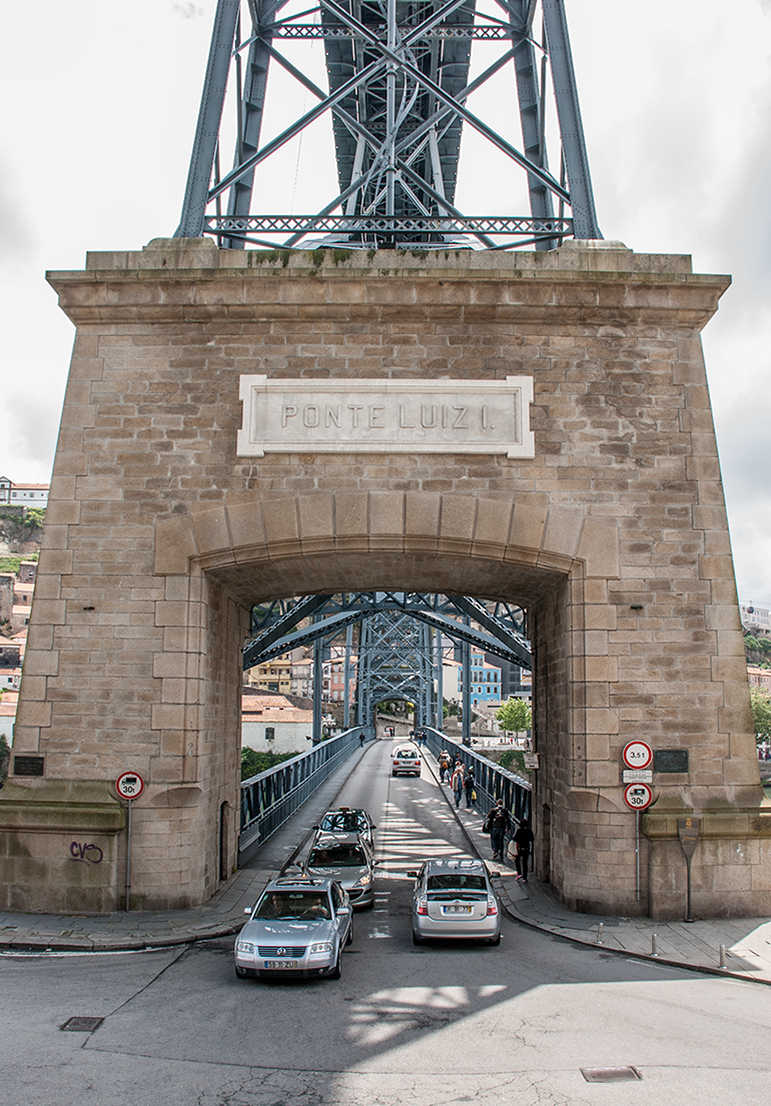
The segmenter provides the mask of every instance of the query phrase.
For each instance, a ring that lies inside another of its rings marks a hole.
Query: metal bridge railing
[[[360,743],[359,736],[363,731],[371,737],[366,728],[358,727],[316,745],[312,749],[242,782],[241,787],[241,811],[239,845],[239,865],[248,860],[262,843],[294,813]]]
[[[437,759],[443,750],[448,752],[453,760],[458,755],[465,766],[473,766],[476,783],[475,788],[477,794],[476,807],[484,816],[499,797],[504,803],[518,823],[524,816],[532,822],[531,804],[532,800],[532,784],[518,775],[500,767],[433,728],[426,727],[426,746]]]

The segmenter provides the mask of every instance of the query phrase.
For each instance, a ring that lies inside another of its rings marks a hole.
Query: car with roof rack
[[[317,836],[357,833],[366,843],[370,850],[374,850],[374,832],[377,827],[368,812],[362,808],[353,808],[342,805],[340,808],[326,812],[319,823],[313,827],[317,832]]]
[[[250,917],[236,938],[234,949],[235,971],[238,978],[287,975],[291,976],[340,978],[343,948],[352,942],[354,936],[352,910],[348,896],[338,881],[328,877],[297,877],[272,879],[253,908],[244,911]]]

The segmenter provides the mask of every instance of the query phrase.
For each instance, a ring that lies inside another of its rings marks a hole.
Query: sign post
[[[678,819],[678,834],[682,850],[686,860],[687,876],[687,907],[684,922],[693,923],[691,904],[691,862],[698,843],[700,827],[700,819],[691,817]]]
[[[122,772],[114,784],[119,797],[127,800],[127,841],[126,864],[126,882],[125,886],[126,912],[130,911],[130,881],[132,818],[132,802],[141,795],[144,789],[144,780],[137,772]]]
[[[640,814],[653,802],[653,795],[651,787],[647,783],[638,782],[628,784],[624,790],[624,801],[628,807],[636,812],[636,899],[640,901]],[[645,746],[651,754],[652,760],[652,753],[648,746]],[[624,751],[626,763],[626,748]],[[644,743],[632,743],[638,745]]]

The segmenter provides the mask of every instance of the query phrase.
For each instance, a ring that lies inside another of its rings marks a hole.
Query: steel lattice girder
[[[240,249],[249,244],[293,247],[320,233],[325,245],[482,245],[491,248],[530,244],[542,249],[559,245],[566,235],[601,239],[595,213],[563,0],[488,0],[496,14],[478,11],[476,0],[319,0],[318,7],[282,16],[287,0],[248,0],[250,35],[241,40],[240,0],[219,0],[178,237],[214,233],[221,245]],[[327,111],[332,113],[339,191],[319,212],[305,216],[277,216],[250,213],[255,169]],[[531,217],[464,216],[454,205],[463,124],[474,129],[527,173]],[[467,108],[468,97],[511,61],[514,65],[524,151],[517,148]],[[270,142],[259,145],[270,61],[279,64],[320,101]],[[276,48],[277,41],[324,40],[329,90],[321,89]],[[231,60],[236,73],[237,138],[232,170],[220,178],[218,137]],[[545,126],[549,67],[561,137],[561,180],[554,178],[547,164]],[[468,80],[472,41],[499,42],[504,53],[469,84]],[[543,27],[541,43],[534,40],[533,21],[540,2]],[[284,242],[259,236],[290,233]],[[221,196],[228,192],[227,213],[221,212]],[[563,205],[572,207],[572,218],[564,218]],[[559,201],[559,214],[554,217],[553,196]]]
[[[377,704],[384,699],[398,699],[414,703],[418,725],[429,724],[433,689],[433,659],[431,637],[428,627],[403,611],[396,609],[380,611],[364,621],[360,640],[357,685],[360,723],[367,724]]]
[[[493,612],[477,600],[469,597],[433,595],[420,593],[372,592],[368,593],[347,593],[342,596],[311,596],[253,609],[252,628],[254,635],[244,648],[243,667],[247,669],[321,638],[333,638],[348,626],[389,611],[403,612],[413,619],[439,630],[455,641],[466,641],[476,647],[527,669],[532,669],[532,656],[521,618],[516,615],[517,609],[505,604],[496,604]],[[481,630],[452,618],[453,614],[466,615],[481,625]],[[317,621],[296,631],[292,628],[312,613]]]

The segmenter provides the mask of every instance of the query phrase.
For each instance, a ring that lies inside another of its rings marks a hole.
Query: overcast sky
[[[733,284],[703,335],[741,600],[771,606],[771,488],[766,461],[771,415],[771,234],[771,141],[771,0],[648,0],[644,5],[615,0],[567,0],[569,25],[599,219],[605,238],[619,239],[637,252],[689,253],[696,272],[732,274]],[[83,268],[86,250],[140,249],[150,238],[172,236],[179,217],[215,5],[214,0],[81,0],[74,4],[40,0],[7,6],[0,92],[6,108],[0,138],[0,297],[3,337],[1,473],[17,482],[49,480],[74,330],[43,277],[46,270]],[[276,170],[258,180],[265,211],[307,212],[328,198],[319,183],[332,180],[332,151],[324,122],[284,153],[282,191],[275,197]],[[458,203],[467,213],[526,213],[526,207],[512,208],[506,170],[480,172],[475,140],[468,138],[461,157]],[[469,104],[520,144],[512,101],[505,90]],[[277,90],[265,133],[275,133],[294,110],[311,107],[307,93],[285,84]],[[306,62],[321,77],[322,44],[314,44]]]

